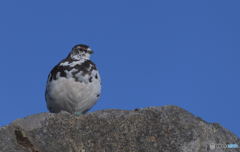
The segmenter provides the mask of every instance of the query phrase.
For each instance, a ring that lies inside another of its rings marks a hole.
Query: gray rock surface
[[[240,145],[240,139],[226,129],[215,123],[208,123],[203,120],[180,108],[175,106],[165,106],[161,107],[154,107],[132,110],[134,111],[118,110],[112,109],[93,112],[77,117],[65,112],[57,113],[59,114],[43,113],[34,115],[21,119],[15,121],[7,126],[0,128],[0,151],[3,152],[209,152],[239,152],[240,149],[232,149],[220,148],[221,144],[236,144]],[[216,144],[214,150],[214,145],[209,146],[211,143]]]

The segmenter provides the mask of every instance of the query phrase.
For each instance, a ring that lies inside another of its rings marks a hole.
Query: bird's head
[[[79,45],[75,45],[72,49],[69,55],[67,56],[74,60],[86,59],[90,59],[90,55],[94,52],[89,48],[89,46],[82,44],[77,44]]]

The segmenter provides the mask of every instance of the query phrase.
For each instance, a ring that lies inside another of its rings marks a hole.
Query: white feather
[[[68,78],[60,77],[58,74],[56,80],[48,81],[47,86],[46,96],[48,108],[53,110],[55,112],[60,112],[62,109],[71,113],[75,113],[77,112],[81,113],[89,109],[95,104],[98,99],[101,92],[101,82],[100,77],[98,71],[94,70],[93,72],[92,70],[92,82],[89,82],[89,76],[85,75],[86,76],[82,76],[80,72],[77,76],[79,80],[84,80],[81,82],[77,81],[73,78],[72,78],[68,72],[67,77]],[[95,78],[96,73],[98,78]]]

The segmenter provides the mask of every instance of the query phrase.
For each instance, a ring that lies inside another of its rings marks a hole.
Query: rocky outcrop
[[[136,109],[132,111],[110,109],[90,113],[77,117],[65,112],[56,114],[48,113],[41,113],[17,120],[7,126],[0,128],[0,151],[3,152],[209,152],[228,152],[240,151],[240,148],[230,149],[225,147],[225,144],[236,144],[240,145],[240,139],[233,134],[216,123],[209,123],[176,106],[164,106],[162,107],[153,107],[141,109]]]

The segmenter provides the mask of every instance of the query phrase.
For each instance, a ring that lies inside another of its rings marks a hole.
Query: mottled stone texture
[[[203,120],[180,108],[175,106],[165,106],[161,107],[153,107],[141,109],[136,109],[132,111],[110,109],[90,113],[77,117],[65,112],[57,113],[59,114],[43,113],[34,115],[21,119],[15,121],[7,126],[0,128],[0,151],[3,152],[209,152],[235,152],[240,151],[240,149],[228,149],[220,148],[210,149],[209,144],[214,143],[222,144],[235,143],[240,145],[240,139],[226,129],[215,123],[208,123]]]

